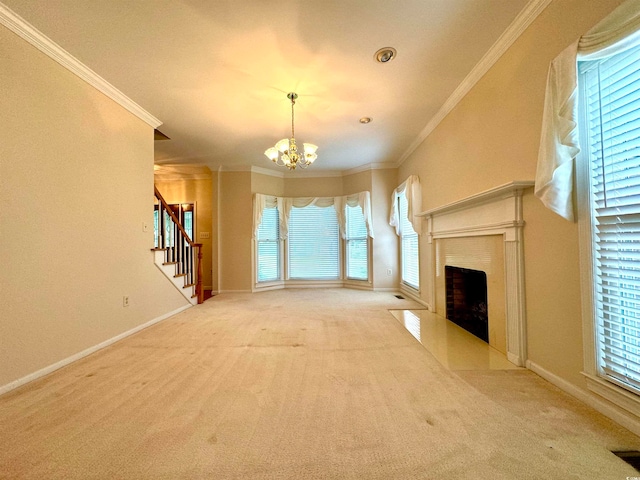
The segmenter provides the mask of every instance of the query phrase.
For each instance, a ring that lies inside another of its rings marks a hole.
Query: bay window
[[[255,283],[257,288],[274,286],[274,282],[282,284],[288,281],[340,282],[344,280],[368,282],[369,278],[370,253],[367,238],[372,238],[370,192],[361,192],[356,194],[337,197],[297,198],[284,198],[259,194],[254,196],[254,207]]]

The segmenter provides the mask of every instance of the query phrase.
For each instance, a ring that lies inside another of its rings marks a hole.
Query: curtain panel
[[[408,220],[417,234],[421,236],[421,217],[416,216],[420,212],[422,199],[421,188],[418,176],[412,174],[400,185],[393,191],[391,199],[391,207],[389,220],[389,224],[396,229],[396,235],[400,235],[400,222],[398,210],[397,198],[404,193],[407,199],[408,213]]]
[[[288,238],[289,223],[291,208],[303,208],[307,206],[312,205],[323,208],[333,206],[336,211],[338,223],[342,238],[346,239],[346,216],[344,212],[347,205],[351,207],[359,206],[362,210],[369,237],[374,238],[371,208],[371,196],[369,191],[365,191],[354,194],[334,197],[280,197],[272,196],[256,193],[254,197],[253,228],[253,235],[255,239],[262,219],[263,212],[265,208],[272,208],[277,206],[280,214],[280,238],[284,239]]]
[[[548,72],[540,144],[535,183],[535,194],[546,207],[570,221],[574,221],[573,189],[575,184],[574,171],[574,160],[580,151],[577,124],[578,113],[577,62],[603,59],[640,44],[640,0],[627,0],[577,41],[573,43],[551,62]]]

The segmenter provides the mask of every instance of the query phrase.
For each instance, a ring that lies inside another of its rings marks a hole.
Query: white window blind
[[[368,252],[367,229],[361,206],[356,205],[352,207],[347,205],[345,210],[346,214],[346,261],[347,279],[368,280]]]
[[[419,265],[418,242],[418,236],[408,219],[408,203],[404,192],[398,196],[398,207],[400,227],[401,245],[401,276],[402,282],[416,289],[419,289]]]
[[[275,281],[280,280],[280,253],[278,208],[265,208],[263,212],[262,218],[257,235],[257,281],[262,282]]]
[[[303,279],[307,280],[316,279],[324,280],[340,278],[339,253],[339,231],[336,212],[333,206],[323,208],[312,205],[301,208],[292,207],[289,222],[288,249],[289,279]]]
[[[640,46],[601,61],[580,65],[584,107],[588,137],[591,172],[591,208],[592,212],[595,291],[599,371],[605,378],[640,394]]]

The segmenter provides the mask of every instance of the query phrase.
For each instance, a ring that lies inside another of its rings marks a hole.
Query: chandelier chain
[[[295,100],[293,97],[291,100],[291,106],[292,112],[291,116],[292,118],[291,125],[292,133],[291,137],[294,138],[295,138],[294,129],[294,110]]]

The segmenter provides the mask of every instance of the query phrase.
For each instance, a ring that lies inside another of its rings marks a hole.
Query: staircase
[[[152,250],[155,256],[155,262],[158,267],[185,297],[192,304],[201,304],[204,300],[204,294],[202,286],[202,244],[194,243],[189,237],[182,225],[156,187],[154,186],[158,207],[156,245]]]

